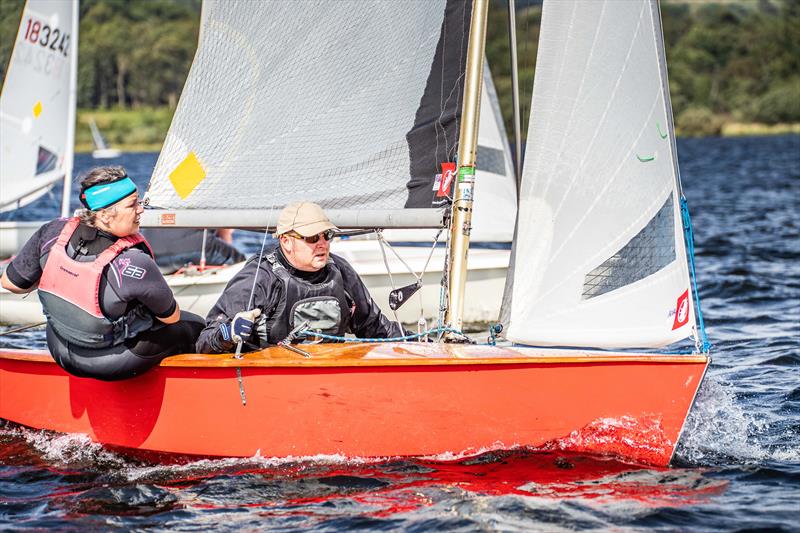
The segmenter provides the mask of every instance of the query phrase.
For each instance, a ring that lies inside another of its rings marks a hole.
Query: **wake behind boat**
[[[617,2],[545,3],[512,269],[508,337],[514,347],[406,342],[375,345],[335,343],[272,347],[241,357],[179,354],[135,380],[107,383],[68,376],[43,352],[0,351],[0,417],[37,428],[84,433],[101,443],[133,449],[205,455],[315,455],[380,456],[478,453],[484,449],[544,446],[615,455],[637,462],[668,465],[709,361],[692,275],[691,229],[678,175],[658,3],[642,0],[635,7]],[[475,183],[475,160],[487,1],[452,1],[360,4],[358,11],[345,2],[320,3],[302,14],[285,2],[263,3],[259,17],[250,2],[205,2],[200,46],[148,191],[150,223],[167,226],[231,225],[264,230],[275,226],[276,208],[294,200],[321,201],[336,225],[343,228],[450,228],[444,280],[445,322],[430,334],[462,341],[465,275]],[[688,339],[695,339],[695,354],[645,353]],[[456,160],[454,187],[433,189],[436,174]],[[212,93],[217,100],[204,117],[191,111]],[[229,28],[265,40],[229,40]],[[230,211],[230,188],[248,191]],[[536,348],[531,345],[571,346],[575,348]]]

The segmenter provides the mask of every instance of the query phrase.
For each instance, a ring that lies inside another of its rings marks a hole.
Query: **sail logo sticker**
[[[456,171],[456,164],[451,162],[447,162],[442,164],[442,174],[437,175],[436,184],[435,183],[437,192],[436,197],[442,197],[449,196],[451,187]]]
[[[677,329],[687,324],[689,317],[689,293],[688,288],[678,299],[676,304],[674,321],[672,329],[673,330]]]
[[[182,162],[169,174],[169,179],[175,190],[182,200],[185,200],[189,195],[206,177],[206,173],[197,158],[194,152],[189,152]]]

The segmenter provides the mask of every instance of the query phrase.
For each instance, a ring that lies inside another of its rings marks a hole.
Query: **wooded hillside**
[[[800,0],[729,0],[721,3],[674,0],[663,0],[662,10],[673,106],[679,132],[685,134],[717,134],[727,122],[758,122],[768,124],[800,122]],[[85,109],[131,109],[174,108],[191,63],[197,41],[201,0],[82,0],[80,11],[78,106]],[[492,0],[487,53],[508,125],[511,107],[506,5],[506,0]],[[541,8],[535,0],[518,1],[517,27],[523,112],[523,123],[527,119],[535,62]],[[0,75],[4,75],[25,0],[0,0]],[[151,125],[163,139],[167,127],[159,123]],[[159,113],[168,122],[169,113]],[[115,132],[107,132],[113,141]]]

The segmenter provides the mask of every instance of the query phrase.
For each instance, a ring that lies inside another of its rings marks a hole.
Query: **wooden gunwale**
[[[305,368],[434,366],[526,365],[626,363],[674,364],[679,363],[695,364],[708,362],[708,356],[700,354],[687,355],[596,352],[550,349],[517,348],[476,345],[389,343],[379,345],[365,344],[334,344],[302,345],[302,349],[311,354],[308,358],[279,347],[273,347],[257,352],[245,353],[241,359],[236,359],[230,354],[182,354],[168,358],[161,362],[161,367],[206,368],[263,367],[296,367]],[[0,359],[45,363],[54,363],[53,359],[46,350],[27,350],[5,349],[0,351]]]

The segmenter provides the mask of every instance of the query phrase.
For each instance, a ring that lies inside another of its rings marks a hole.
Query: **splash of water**
[[[744,403],[737,400],[733,386],[713,377],[707,377],[698,395],[693,408],[687,420],[676,454],[679,459],[693,465],[706,465],[710,466],[736,464],[754,464],[769,461],[796,462],[800,461],[800,445],[772,448],[764,444],[765,436],[771,429],[771,425],[764,415],[754,411],[747,411]]]
[[[643,464],[665,464],[669,459],[674,444],[666,436],[659,417],[640,417],[622,416],[617,418],[600,418],[564,437],[546,444],[543,449],[567,451],[579,453],[610,456],[625,459],[632,459]]]
[[[128,464],[124,458],[108,450],[101,445],[93,442],[86,434],[63,434],[40,430],[29,429],[21,426],[10,426],[0,429],[0,437],[22,438],[31,446],[48,462],[54,465],[72,468],[80,468],[91,466],[106,468],[123,468]]]
[[[0,427],[0,438],[21,439],[28,443],[44,460],[53,465],[66,468],[78,468],[104,471],[107,476],[116,480],[128,482],[155,482],[196,477],[207,477],[225,473],[233,473],[245,470],[271,470],[276,469],[301,470],[314,466],[337,466],[354,467],[383,462],[390,458],[375,458],[347,457],[339,454],[306,456],[266,457],[259,454],[245,458],[200,458],[184,457],[180,463],[166,464],[144,460],[111,450],[91,440],[87,435],[74,433],[65,434],[28,428],[9,423]]]

